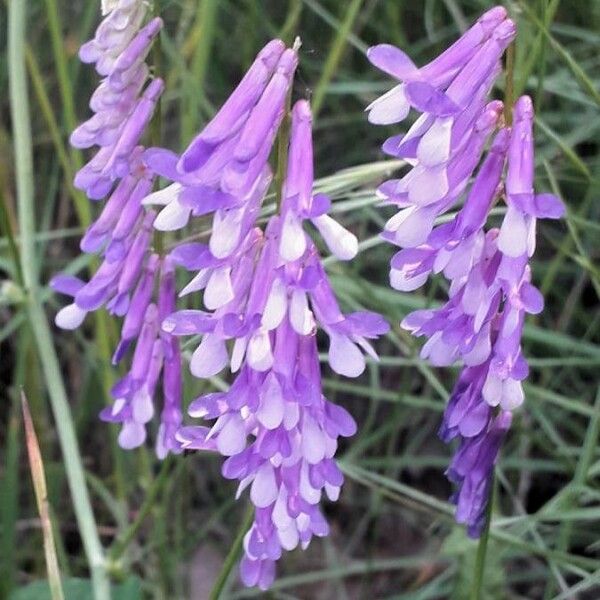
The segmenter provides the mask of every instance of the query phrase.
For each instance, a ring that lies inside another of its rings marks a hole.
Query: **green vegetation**
[[[337,216],[360,237],[362,252],[351,264],[325,261],[344,308],[379,310],[392,324],[392,331],[378,346],[381,358],[357,381],[344,380],[323,369],[328,398],[347,407],[359,424],[359,432],[339,451],[347,481],[338,504],[324,508],[333,529],[330,537],[282,559],[278,578],[269,594],[240,588],[230,563],[245,511],[244,500],[233,503],[234,485],[222,479],[218,457],[195,453],[160,464],[150,448],[125,453],[117,447],[115,429],[97,420],[117,374],[110,365],[110,352],[117,330],[102,314],[74,335],[62,333],[51,324],[60,302],[45,285],[57,270],[85,274],[94,261],[78,252],[78,237],[96,209],[70,183],[83,157],[68,147],[68,133],[85,116],[96,74],[77,60],[77,47],[89,37],[99,18],[99,2],[8,0],[0,5],[0,186],[0,386],[0,599],[50,599],[40,518],[27,457],[20,390],[27,396],[44,464],[55,553],[66,599],[101,598],[111,577],[113,599],[206,598],[216,582],[222,598],[451,599],[479,598],[600,598],[600,378],[600,245],[600,1],[592,0],[515,0],[506,4],[520,27],[514,66],[515,94],[530,93],[537,104],[537,188],[558,193],[569,207],[566,221],[540,223],[533,279],[547,297],[544,312],[527,323],[524,351],[532,364],[525,405],[517,415],[497,468],[493,510],[485,556],[453,521],[449,486],[443,474],[451,452],[435,435],[456,371],[433,368],[418,359],[419,343],[397,327],[408,311],[436,302],[435,284],[408,295],[395,292],[386,285],[391,248],[377,237],[388,211],[377,207],[374,188],[402,165],[384,158],[378,147],[394,129],[368,125],[363,108],[390,85],[366,62],[365,49],[373,43],[390,42],[403,47],[419,65],[437,53],[492,2],[485,0],[351,0],[154,0],[166,24],[160,42],[160,71],[167,83],[160,119],[164,145],[178,152],[223,101],[257,51],[270,37],[303,38],[294,97],[314,97],[319,109],[315,124],[316,171],[321,189],[331,194]],[[186,373],[186,403],[203,391],[203,384]]]

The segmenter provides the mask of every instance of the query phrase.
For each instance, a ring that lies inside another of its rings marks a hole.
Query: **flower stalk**
[[[253,522],[254,514],[253,506],[250,503],[246,508],[243,519],[236,536],[227,555],[209,596],[209,600],[219,600],[231,573],[239,558],[242,552],[244,539]]]
[[[484,527],[480,538],[478,542],[474,577],[470,600],[480,600],[482,592],[485,570],[486,559],[490,532],[496,483],[494,474],[492,471],[491,491],[487,507]]]

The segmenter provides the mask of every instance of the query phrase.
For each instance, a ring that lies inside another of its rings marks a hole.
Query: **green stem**
[[[481,595],[485,570],[485,565],[490,529],[492,512],[495,493],[495,477],[492,472],[491,490],[486,511],[486,520],[484,528],[478,544],[473,585],[470,597],[471,600],[479,600]]]
[[[63,115],[64,123],[68,131],[73,131],[77,125],[77,119],[74,104],[74,96],[68,69],[67,54],[64,44],[64,36],[61,30],[61,22],[56,0],[45,0],[46,13],[50,35],[53,55],[63,109]],[[91,219],[91,210],[83,195],[79,192],[75,192],[74,198],[81,226],[87,226]],[[77,171],[83,166],[82,155],[78,150],[70,148],[71,161]]]
[[[165,484],[168,480],[171,472],[171,466],[172,462],[171,457],[164,460],[158,475],[154,480],[146,493],[144,501],[135,519],[115,542],[109,552],[109,560],[114,563],[119,560],[124,553],[153,507],[155,500]]]
[[[30,324],[45,377],[58,435],[64,459],[65,470],[71,493],[79,529],[92,577],[92,583],[96,600],[110,599],[110,587],[105,568],[104,557],[84,477],[84,471],[59,363],[48,323],[41,302],[36,269],[34,195],[32,143],[25,58],[27,0],[10,0],[8,8],[8,48],[10,103],[14,142],[14,154],[21,239],[21,266],[25,285],[28,295],[27,307]]]
[[[278,135],[277,158],[277,170],[275,178],[276,194],[276,213],[279,214],[281,210],[283,200],[285,181],[287,173],[287,169],[291,123],[291,110],[293,86],[294,85],[290,84],[286,97],[283,117]],[[298,36],[294,43],[293,48],[296,52],[301,48],[301,41]]]
[[[0,203],[0,232],[7,241],[10,254],[11,254],[14,266],[14,276],[17,282],[21,285],[23,285],[23,278],[20,265],[19,252],[16,242],[9,215],[9,210],[7,206],[7,198],[4,194]]]
[[[46,12],[50,34],[56,71],[63,105],[63,113],[66,126],[70,129],[74,129],[76,125],[75,109],[73,99],[73,92],[67,66],[66,53],[63,41],[64,37],[61,31],[61,23],[56,0],[45,0]]]
[[[33,90],[43,116],[46,122],[59,161],[65,177],[65,183],[74,202],[80,224],[84,227],[90,224],[90,210],[89,203],[83,193],[75,189],[73,184],[74,174],[72,167],[72,162],[65,146],[52,104],[47,92],[45,82],[37,60],[31,48],[26,47],[26,59]]]
[[[20,451],[20,429],[17,417],[17,402],[13,400],[5,430],[4,463],[4,472],[0,481],[0,547],[3,559],[0,563],[0,597],[8,599],[13,588],[17,571],[17,558],[14,551],[16,544],[16,526],[18,518],[20,481],[19,472],[20,463],[19,459]]]
[[[237,535],[232,545],[210,594],[209,600],[219,600],[224,589],[230,574],[241,553],[243,544],[243,540],[252,523],[254,516],[254,507],[250,504],[247,509]]]

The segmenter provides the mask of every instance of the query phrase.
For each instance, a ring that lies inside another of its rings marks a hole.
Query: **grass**
[[[89,36],[98,18],[96,2],[9,2],[0,4],[1,43],[0,82],[12,95],[3,94],[0,127],[0,271],[1,381],[4,411],[0,411],[0,598],[44,598],[39,582],[47,577],[43,542],[52,523],[56,559],[66,598],[101,597],[110,576],[114,598],[205,598],[189,591],[192,579],[217,583],[218,598],[300,598],[463,599],[480,588],[480,598],[596,598],[600,593],[600,394],[597,375],[600,358],[600,281],[598,239],[600,207],[599,94],[600,5],[583,0],[517,0],[506,3],[520,27],[514,65],[515,94],[531,93],[539,109],[536,126],[538,189],[559,192],[569,207],[565,222],[540,223],[533,278],[546,294],[545,312],[527,323],[523,347],[532,367],[524,407],[517,415],[499,463],[486,557],[453,521],[449,487],[442,473],[452,451],[435,438],[440,415],[458,371],[432,368],[418,358],[419,345],[396,326],[407,312],[437,301],[435,284],[413,294],[398,294],[387,286],[387,265],[393,250],[377,238],[387,211],[377,207],[373,189],[401,166],[383,159],[378,147],[394,128],[376,128],[366,123],[363,108],[389,85],[365,60],[365,49],[372,43],[391,42],[402,46],[418,64],[430,59],[491,3],[484,0],[426,0],[422,2],[307,0],[266,1],[160,0],[157,7],[165,21],[160,70],[168,86],[161,108],[164,145],[179,151],[227,95],[260,46],[270,37],[303,38],[293,98],[313,96],[319,110],[315,125],[316,171],[320,190],[332,194],[336,216],[360,236],[362,253],[350,265],[328,260],[326,265],[344,307],[378,310],[395,326],[378,347],[382,359],[356,381],[342,380],[324,368],[327,397],[347,407],[359,423],[359,433],[339,450],[347,480],[339,502],[324,508],[333,529],[329,540],[316,540],[305,553],[293,552],[280,561],[278,579],[268,595],[240,588],[233,563],[245,503],[233,501],[234,487],[220,477],[220,459],[195,453],[160,465],[149,448],[127,453],[117,449],[114,429],[97,420],[116,374],[108,363],[116,327],[103,316],[76,335],[62,333],[49,324],[59,305],[45,284],[57,269],[82,274],[94,265],[78,255],[77,236],[98,208],[83,199],[69,182],[83,158],[68,146],[68,133],[85,115],[96,75],[77,61],[76,49]],[[40,520],[29,469],[20,406],[21,388],[28,400],[47,482],[48,513]],[[186,402],[200,393],[202,384],[185,375]],[[275,203],[270,197],[265,216]]]

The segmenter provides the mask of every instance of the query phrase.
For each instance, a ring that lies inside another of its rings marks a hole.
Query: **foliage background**
[[[526,327],[525,350],[532,368],[525,408],[519,413],[498,464],[494,516],[485,564],[476,567],[477,546],[451,521],[450,488],[443,475],[451,451],[436,439],[436,430],[457,370],[430,368],[418,359],[418,345],[397,326],[407,311],[434,302],[440,281],[412,294],[396,293],[387,288],[387,264],[393,250],[376,238],[387,212],[376,207],[373,189],[399,165],[383,159],[378,146],[394,129],[369,126],[362,109],[390,85],[364,59],[367,45],[387,41],[403,47],[419,65],[436,54],[492,3],[482,0],[349,0],[160,0],[160,12],[167,23],[161,41],[159,70],[168,82],[160,120],[164,145],[179,151],[227,96],[259,48],[272,36],[303,37],[294,95],[314,98],[316,167],[320,188],[332,192],[339,217],[362,239],[363,252],[350,264],[327,263],[333,281],[345,308],[365,307],[382,312],[394,326],[391,334],[377,346],[382,358],[357,381],[342,380],[325,369],[325,387],[330,399],[345,405],[359,422],[359,434],[340,449],[347,480],[339,503],[325,507],[333,534],[280,560],[279,577],[270,594],[241,589],[233,572],[222,598],[469,598],[479,567],[484,569],[482,598],[600,598],[600,454],[597,447],[600,412],[597,371],[600,365],[599,253],[600,129],[600,0],[522,0],[506,3],[519,28],[515,73],[516,91],[531,93],[537,106],[537,189],[559,192],[569,207],[564,223],[541,223],[533,278],[546,294],[546,309]],[[108,363],[106,349],[117,334],[115,325],[102,317],[75,334],[52,329],[101,540],[112,551],[116,598],[207,598],[242,521],[243,502],[233,503],[234,485],[221,479],[219,458],[194,453],[159,465],[150,448],[126,453],[116,447],[114,430],[96,419],[116,374]],[[26,455],[19,400],[21,386],[29,400],[45,466],[57,555],[68,599],[91,597],[86,563],[47,393],[55,383],[45,378],[19,278],[21,216],[17,210],[13,134],[8,98],[7,11],[7,2],[0,4],[0,191],[2,209],[0,337],[0,598],[47,598],[39,582],[46,574],[39,517]],[[29,2],[27,52],[35,176],[35,268],[43,284],[38,293],[50,320],[61,304],[44,285],[55,271],[84,272],[92,262],[76,248],[85,223],[98,210],[73,190],[70,180],[82,157],[67,147],[68,131],[88,114],[86,104],[97,80],[94,71],[78,63],[76,51],[98,22],[97,1],[39,0]],[[187,378],[186,402],[201,392],[201,383]]]

